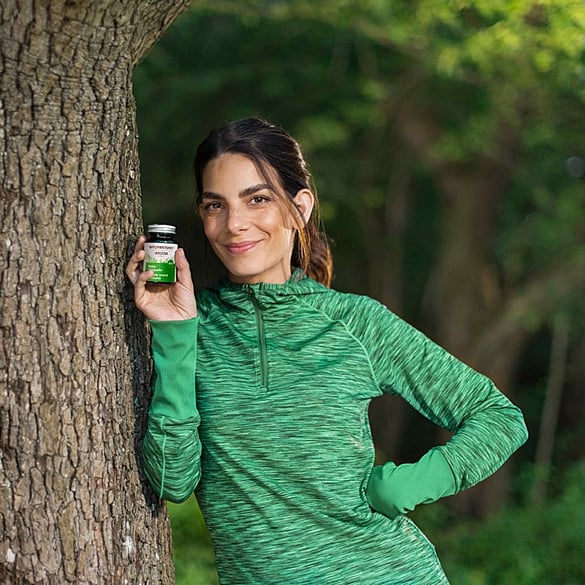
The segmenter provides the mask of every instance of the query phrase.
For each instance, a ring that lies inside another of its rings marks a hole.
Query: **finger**
[[[154,271],[152,270],[148,270],[144,271],[141,271],[139,276],[140,280],[144,280],[145,282],[151,279],[154,275]]]
[[[135,283],[138,278],[142,273],[141,267],[142,263],[141,259],[137,259],[133,256],[131,260],[128,264],[125,271],[127,276],[133,284]]]
[[[134,284],[140,272],[137,267],[136,263],[132,262],[132,260],[130,260],[127,265],[125,271],[125,273],[129,280]]]
[[[134,250],[134,254],[135,254],[139,251],[144,249],[144,244],[147,238],[143,235],[142,235],[137,239]]]
[[[175,254],[175,262],[177,269],[177,278],[180,283],[191,287],[193,286],[192,282],[192,278],[189,263],[187,259],[183,248],[179,248]]]
[[[134,282],[134,297],[136,302],[143,297],[146,293],[146,285],[148,280],[154,275],[154,271],[143,271],[138,274]]]
[[[144,258],[144,252],[140,253],[140,252],[133,255],[128,262],[126,269],[126,273],[130,278],[137,272],[141,272],[141,266],[143,262]]]
[[[182,270],[189,269],[189,264],[186,258],[186,256],[183,248],[178,248],[175,253],[175,263],[178,269]]]
[[[138,239],[134,249],[134,253],[128,262],[126,269],[126,273],[129,279],[134,283],[138,277],[141,271],[141,265],[145,257],[144,244],[146,240],[145,236],[140,236]]]
[[[147,239],[143,236],[140,236],[138,239],[134,249],[134,252],[129,262],[135,264],[140,263],[144,258],[145,254],[144,247],[144,243]]]

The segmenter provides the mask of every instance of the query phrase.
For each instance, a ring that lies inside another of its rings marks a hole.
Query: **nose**
[[[226,221],[226,229],[232,233],[238,233],[245,230],[248,226],[248,222],[246,218],[246,214],[242,211],[244,210],[234,207],[228,209]]]

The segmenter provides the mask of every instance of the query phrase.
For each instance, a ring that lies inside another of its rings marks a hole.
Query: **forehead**
[[[203,191],[211,191],[223,195],[236,194],[251,186],[266,183],[266,178],[262,173],[253,160],[241,154],[226,153],[210,161],[205,168],[202,177],[202,181]],[[268,169],[267,175],[273,183],[275,174],[272,169]]]

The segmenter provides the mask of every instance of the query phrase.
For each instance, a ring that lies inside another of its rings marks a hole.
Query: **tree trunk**
[[[531,492],[531,501],[533,505],[542,506],[546,500],[548,484],[550,479],[555,439],[563,389],[566,379],[566,369],[569,340],[569,323],[566,315],[558,314],[555,320],[552,335],[552,344],[549,367],[549,372],[537,443],[535,461],[536,473]]]
[[[400,150],[394,156],[393,164],[389,164],[389,156],[382,154],[380,163],[388,166],[385,196],[378,206],[362,206],[357,216],[362,228],[367,260],[366,269],[368,288],[371,295],[381,301],[394,312],[403,317],[404,283],[403,274],[405,233],[407,228],[412,171],[407,158],[399,155]],[[369,410],[369,417],[373,438],[376,446],[377,458],[380,463],[390,460],[400,461],[403,454],[401,438],[408,423],[408,410],[405,402],[393,396],[385,395],[373,401]],[[368,156],[367,160],[362,161],[361,168],[368,170],[356,173],[355,192],[357,193],[366,186],[375,183],[372,171],[378,169]],[[380,140],[379,134],[383,131],[383,127],[373,127],[365,138],[365,146],[362,151],[369,154],[375,152]]]
[[[513,322],[498,347],[492,346],[489,355],[480,356],[477,347],[504,303],[493,265],[492,250],[499,202],[509,180],[508,170],[490,158],[481,158],[471,164],[449,162],[440,158],[434,149],[440,137],[441,128],[430,112],[423,107],[413,108],[412,104],[401,111],[399,123],[405,142],[426,161],[434,177],[441,196],[441,246],[425,292],[424,307],[434,328],[431,335],[437,342],[457,357],[493,379],[503,392],[509,394],[515,364],[526,339],[526,333],[517,322]],[[506,465],[475,489],[460,493],[451,503],[460,513],[482,517],[488,516],[503,505],[509,491],[510,468]],[[507,153],[515,140],[514,134],[502,127],[498,147]],[[439,441],[448,440],[448,433],[440,432]]]
[[[0,346],[0,583],[56,583],[172,583],[173,571],[168,518],[140,474],[139,446],[145,423],[150,375],[145,324],[133,307],[123,271],[133,240],[142,231],[134,103],[131,90],[131,76],[134,65],[188,2],[184,0],[93,2],[86,0],[38,1],[13,0],[0,7]]]

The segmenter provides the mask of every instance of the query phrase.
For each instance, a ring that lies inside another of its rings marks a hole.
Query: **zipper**
[[[261,379],[262,387],[268,390],[268,373],[267,352],[265,330],[264,320],[262,308],[259,302],[252,292],[250,290],[250,295],[254,308],[256,319],[260,357]]]

